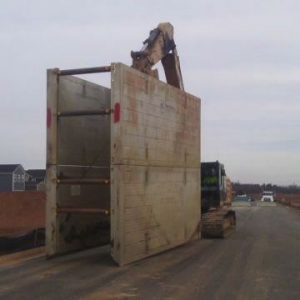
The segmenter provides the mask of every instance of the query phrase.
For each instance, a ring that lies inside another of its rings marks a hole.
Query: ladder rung
[[[76,69],[72,69],[62,70],[58,70],[58,75],[62,76],[69,75],[70,75],[89,74],[94,73],[111,72],[111,66],[103,66],[99,67],[84,68]]]
[[[56,182],[59,184],[106,184],[104,185],[110,184],[110,179],[100,178],[57,178]]]
[[[112,113],[114,111],[111,109],[105,109],[101,110],[88,110],[74,111],[70,111],[58,112],[57,115],[59,117],[65,117],[82,116],[99,115],[107,115]]]
[[[109,214],[109,210],[96,208],[82,208],[64,207],[60,207],[58,208],[57,209],[57,213],[76,213],[93,214],[99,214],[99,213],[107,215]]]

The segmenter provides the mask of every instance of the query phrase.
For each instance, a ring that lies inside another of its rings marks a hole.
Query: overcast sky
[[[171,22],[175,28],[175,41],[178,48],[186,91],[202,98],[202,161],[218,160],[224,163],[228,174],[234,181],[285,184],[300,183],[300,1],[211,0],[179,1],[87,1],[0,0],[0,142],[0,163],[22,163],[25,168],[45,168],[45,151],[46,69],[54,67],[67,68],[98,66],[116,62],[131,63],[130,50],[138,50],[151,29],[164,20]],[[101,75],[90,79],[106,85],[109,80]]]

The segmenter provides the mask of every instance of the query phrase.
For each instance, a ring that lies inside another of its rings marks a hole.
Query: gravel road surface
[[[41,256],[24,260],[0,260],[0,299],[93,299],[187,299],[223,299],[270,299],[274,300],[291,299],[300,299],[300,211],[279,205],[272,207],[236,207],[238,222],[237,230],[223,240],[200,240],[125,267],[118,268],[109,257],[109,247],[97,248],[49,260]]]

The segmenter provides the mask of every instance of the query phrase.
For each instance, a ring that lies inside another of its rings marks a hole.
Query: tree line
[[[272,191],[276,193],[295,194],[300,194],[300,186],[295,184],[290,185],[286,186],[275,185],[270,183],[265,184],[245,184],[237,182],[233,182],[233,190],[238,194],[262,193],[264,191]]]

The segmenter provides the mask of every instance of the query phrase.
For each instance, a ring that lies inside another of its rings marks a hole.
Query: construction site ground
[[[109,247],[96,248],[48,260],[39,253],[33,258],[8,257],[0,259],[1,268],[0,273],[0,299],[7,299],[154,299],[273,299],[300,299],[300,211],[289,207],[278,204],[277,206],[268,206],[236,207],[238,224],[236,230],[227,239],[205,240],[200,240],[124,267],[119,267],[114,264],[109,254]]]

